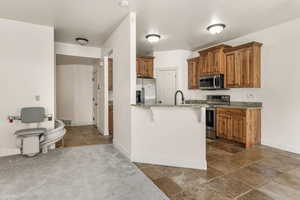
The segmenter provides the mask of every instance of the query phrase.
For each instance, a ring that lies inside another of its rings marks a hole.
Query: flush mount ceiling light
[[[83,46],[87,45],[89,41],[89,40],[85,38],[81,38],[79,37],[75,39],[77,43]]]
[[[153,43],[158,42],[160,40],[161,36],[157,34],[150,34],[146,35],[146,40],[147,38],[148,42]]]
[[[119,0],[118,5],[121,7],[128,7],[129,5],[129,1],[127,0]]]
[[[224,24],[218,23],[220,24],[213,24],[207,27],[207,29],[210,33],[214,35],[217,34],[221,33],[225,28],[227,26]]]

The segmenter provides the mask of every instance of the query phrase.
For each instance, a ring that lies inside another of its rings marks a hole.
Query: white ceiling
[[[118,6],[118,0],[12,0],[0,0],[0,17],[46,25],[53,25],[55,28],[55,35],[56,41],[74,43],[74,38],[79,36],[88,38],[91,46],[101,46],[105,40],[125,16],[131,11],[137,11],[137,45],[139,54],[144,54],[153,50],[186,49],[191,49],[199,47],[203,47],[224,41],[253,32],[300,17],[300,0],[253,0],[249,1],[241,0],[160,0],[130,0],[130,8],[122,8]],[[218,35],[211,35],[206,31],[206,27],[213,22],[224,22],[227,26],[224,32]],[[151,32],[162,34],[162,40],[155,45],[151,45],[145,41],[145,35]]]

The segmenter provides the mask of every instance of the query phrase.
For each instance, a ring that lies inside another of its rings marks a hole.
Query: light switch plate
[[[248,99],[254,99],[255,97],[253,93],[248,93],[247,96]]]
[[[40,96],[38,95],[36,95],[35,98],[36,101],[40,101]]]

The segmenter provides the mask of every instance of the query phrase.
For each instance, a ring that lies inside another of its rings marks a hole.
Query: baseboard
[[[118,144],[114,141],[113,140],[113,144],[116,149],[117,149],[130,160],[131,160],[131,157],[129,152],[124,148],[120,145]]]
[[[0,157],[15,155],[22,153],[20,151],[20,149],[16,148],[0,148]]]
[[[281,144],[269,142],[262,141],[262,144],[270,147],[279,149],[285,151],[291,152],[293,153],[300,154],[300,150],[285,144]]]

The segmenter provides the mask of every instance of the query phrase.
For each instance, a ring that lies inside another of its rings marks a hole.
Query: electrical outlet
[[[255,97],[253,93],[248,93],[247,96],[248,99],[254,99]]]
[[[36,95],[35,98],[36,101],[40,101],[40,96],[38,95]]]

